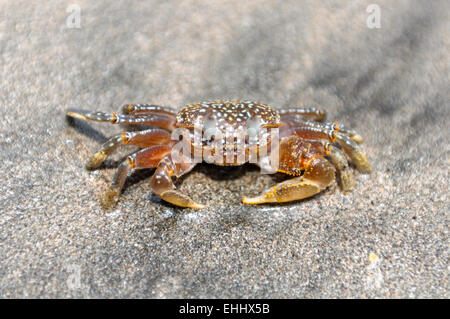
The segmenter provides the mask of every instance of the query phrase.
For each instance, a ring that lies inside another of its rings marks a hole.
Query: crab
[[[118,200],[126,179],[133,170],[149,168],[156,168],[150,182],[151,190],[163,200],[177,206],[198,209],[206,207],[177,190],[173,182],[173,177],[178,178],[192,170],[198,162],[192,161],[191,155],[186,155],[179,151],[173,152],[180,141],[174,138],[171,132],[183,128],[186,132],[180,142],[194,153],[203,155],[208,152],[214,155],[210,142],[215,137],[203,137],[196,139],[196,124],[201,123],[211,123],[222,132],[226,130],[233,132],[246,127],[254,127],[258,130],[278,129],[276,152],[279,156],[276,172],[287,174],[290,178],[277,184],[254,197],[244,196],[241,201],[245,204],[279,203],[299,200],[310,197],[324,190],[337,179],[340,188],[346,192],[353,188],[355,181],[349,161],[362,173],[371,173],[371,166],[359,144],[363,141],[362,137],[354,131],[334,122],[324,122],[325,114],[320,108],[299,108],[276,110],[268,105],[257,102],[232,100],[220,100],[210,102],[195,103],[186,105],[175,114],[171,108],[146,104],[128,104],[123,106],[120,112],[109,114],[103,112],[68,109],[67,115],[74,118],[115,124],[142,125],[151,127],[140,131],[125,131],[108,139],[86,164],[87,169],[96,169],[121,145],[132,145],[141,149],[127,157],[118,167],[112,182],[104,197],[103,204],[107,207],[114,207]],[[274,141],[269,134],[266,142],[251,140],[247,137],[243,140],[234,139],[228,144],[218,145],[231,154],[231,160],[224,161],[221,155],[213,157],[211,163],[223,166],[237,166],[249,161],[251,153],[256,154],[255,164],[264,168],[274,151],[270,147],[267,153],[262,152],[262,145],[266,151]],[[244,156],[238,156],[237,147],[244,145]]]

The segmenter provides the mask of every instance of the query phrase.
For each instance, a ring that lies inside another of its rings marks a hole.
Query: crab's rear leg
[[[349,137],[341,133],[336,133],[338,144],[343,148],[346,154],[350,157],[351,161],[355,164],[357,169],[362,173],[370,173],[372,170],[371,166],[365,154],[356,142]]]
[[[176,206],[200,209],[204,208],[205,206],[195,202],[191,198],[184,194],[177,191],[172,181],[172,176],[179,177],[188,172],[195,166],[195,163],[188,158],[182,157],[177,161],[173,160],[172,154],[167,154],[160,162],[150,182],[152,190],[155,194],[164,200]]]
[[[352,189],[355,184],[355,179],[352,171],[346,158],[344,154],[339,148],[331,146],[330,148],[329,155],[333,164],[336,168],[337,173],[339,180],[339,185],[343,191],[348,191]]]
[[[305,122],[305,125],[300,125],[286,128],[282,133],[285,135],[296,135],[309,140],[326,140],[332,143],[337,143],[341,146],[360,172],[365,173],[371,173],[371,166],[360,146],[348,136],[339,132],[339,128],[325,128],[308,126]]]
[[[174,114],[171,115],[159,113],[143,114],[138,113],[134,114],[122,114],[114,113],[110,114],[102,112],[96,111],[88,111],[82,110],[70,109],[66,111],[66,115],[76,118],[93,121],[102,122],[109,122],[113,124],[140,125],[145,125],[154,126],[170,130],[174,129],[176,118]]]
[[[86,169],[94,169],[100,166],[108,156],[112,154],[120,145],[132,145],[140,148],[144,148],[156,145],[162,145],[164,144],[169,145],[171,140],[171,135],[168,131],[157,128],[154,128],[143,131],[127,132],[123,132],[108,139],[94,155],[92,155],[86,165]]]
[[[122,107],[121,112],[124,114],[165,114],[171,116],[176,116],[176,115],[172,109],[167,107],[157,105],[143,104],[137,104],[131,103],[133,104],[127,104]]]
[[[117,170],[112,183],[105,195],[103,203],[106,208],[112,207],[116,204],[127,177],[132,169],[155,168],[164,156],[171,151],[172,147],[168,145],[156,145],[141,150],[127,157],[126,160],[121,163]]]
[[[334,181],[335,177],[335,170],[332,164],[324,157],[312,147],[310,143],[306,143],[299,138],[293,137],[287,139],[280,144],[281,152],[285,154],[280,157],[280,166],[279,171],[286,173],[297,173],[301,170],[305,170],[302,176],[298,176],[280,183],[268,189],[258,196],[254,197],[243,197],[242,201],[246,204],[254,204],[286,202],[303,199],[310,197],[322,191]]]
[[[317,153],[322,153],[330,158],[336,170],[336,172],[339,178],[339,185],[343,191],[348,191],[352,189],[355,183],[354,175],[350,167],[346,157],[342,150],[332,145],[330,142],[322,140],[308,140],[308,141]]]
[[[324,111],[317,107],[311,107],[309,108],[298,108],[284,109],[279,111],[279,114],[283,117],[293,118],[300,117],[300,118],[309,117],[313,118],[317,121],[322,121],[324,120],[326,115]]]
[[[313,127],[318,129],[327,130],[339,130],[339,132],[349,137],[358,144],[360,144],[363,142],[363,138],[355,130],[349,129],[343,125],[339,123],[335,122],[322,122],[304,121],[306,120],[297,117],[283,116],[281,118],[283,123],[288,127],[303,126]]]

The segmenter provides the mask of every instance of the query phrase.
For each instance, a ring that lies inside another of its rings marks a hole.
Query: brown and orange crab
[[[349,160],[361,173],[370,173],[371,167],[359,144],[363,141],[357,133],[334,122],[323,122],[325,114],[320,108],[296,108],[277,111],[265,104],[248,101],[220,101],[187,104],[175,114],[170,108],[153,105],[129,104],[124,106],[119,113],[108,114],[94,111],[68,110],[67,115],[75,118],[117,124],[143,125],[154,127],[141,131],[123,132],[108,139],[97,152],[91,157],[86,165],[88,169],[96,169],[120,145],[136,145],[140,150],[129,156],[119,166],[110,187],[107,191],[103,203],[110,208],[116,204],[127,176],[133,169],[157,168],[150,181],[152,191],[164,200],[180,207],[201,208],[205,207],[176,190],[171,177],[179,177],[191,171],[197,163],[181,153],[175,153],[184,160],[174,160],[174,147],[179,141],[173,139],[171,132],[177,128],[187,129],[189,136],[183,136],[182,143],[188,144],[193,153],[213,152],[207,138],[195,139],[194,128],[197,122],[213,121],[220,130],[228,129],[237,130],[252,123],[257,123],[257,129],[268,128],[277,128],[279,132],[278,149],[279,159],[276,171],[294,176],[268,189],[258,196],[241,198],[244,204],[272,203],[293,201],[310,197],[322,191],[334,181],[336,172],[340,186],[346,192],[354,186],[354,177],[349,165]],[[217,165],[240,165],[249,161],[249,154],[255,151],[258,157],[256,163],[261,167],[267,164],[270,152],[261,153],[262,145],[258,142],[251,142],[248,138],[244,141],[233,140],[231,144],[223,145],[231,154],[232,161],[223,161],[221,155],[211,162]],[[237,153],[237,145],[245,142],[244,157],[239,157]],[[269,138],[265,147],[273,142]]]

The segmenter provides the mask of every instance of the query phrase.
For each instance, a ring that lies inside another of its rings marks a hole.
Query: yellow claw
[[[197,203],[187,196],[183,194],[176,191],[170,190],[162,193],[160,196],[162,199],[177,206],[190,208],[197,209],[202,209],[206,207],[207,206]]]
[[[278,184],[275,186],[267,190],[260,195],[255,197],[248,197],[244,196],[241,201],[245,204],[259,204],[268,203],[287,202],[307,198],[312,196],[318,193],[325,188],[313,181],[308,180],[302,177],[297,177]]]
[[[273,195],[263,194],[255,197],[249,197],[243,196],[242,199],[242,203],[249,205],[259,204],[264,203],[273,203],[277,202],[276,198]]]

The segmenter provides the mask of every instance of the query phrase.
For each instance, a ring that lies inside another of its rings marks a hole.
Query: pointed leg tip
[[[372,173],[372,169],[370,166],[367,168],[366,169],[364,172],[365,174],[369,174]]]
[[[369,163],[366,163],[366,165],[362,165],[357,169],[361,172],[360,173],[364,174],[368,174],[372,173],[372,168]]]
[[[368,174],[372,172],[372,169],[370,164],[367,158],[364,153],[360,152],[362,153],[356,153],[354,156],[354,161],[357,167],[358,171],[364,174]]]
[[[85,166],[87,170],[93,170],[97,168],[103,163],[107,156],[108,155],[101,151],[99,152],[98,152],[93,155],[92,156],[86,164]]]
[[[115,189],[108,189],[105,194],[102,204],[103,207],[107,209],[109,209],[115,207],[118,201],[119,195],[119,191]]]
[[[195,202],[194,201],[190,207],[189,205],[189,208],[198,209],[202,209],[206,208],[206,206]]]
[[[341,171],[338,175],[339,179],[339,187],[340,185],[342,191],[345,192],[347,192],[354,188],[355,182],[355,180],[353,174],[350,170],[343,170],[345,171]]]
[[[351,136],[351,138],[354,142],[358,144],[362,144],[364,140],[363,140],[362,136],[358,134],[355,134]]]
[[[86,170],[90,171],[93,170],[94,170],[100,166],[98,165],[99,166],[93,165],[91,164],[93,163],[88,162],[88,164],[87,162],[85,166]]]
[[[70,110],[66,110],[66,116],[73,117],[71,118],[76,118],[84,120],[86,119],[86,117],[74,111]]]

